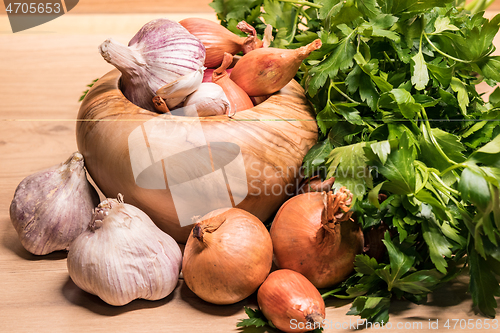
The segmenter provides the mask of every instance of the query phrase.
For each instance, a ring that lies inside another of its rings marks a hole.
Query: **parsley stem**
[[[346,99],[352,103],[354,103],[359,105],[362,104],[356,101],[351,98],[340,89],[337,87],[335,82],[331,82],[331,84],[330,86],[335,89],[338,93],[345,97]]]
[[[425,37],[427,41],[432,47],[436,51],[442,55],[457,62],[466,63],[472,63],[472,61],[468,61],[457,58],[454,57],[438,49],[430,40],[425,32],[423,32],[423,36]]]
[[[422,107],[422,111],[421,109],[423,120],[424,118],[424,125],[427,130],[428,133],[427,133],[431,141],[439,153],[447,162],[451,164],[456,165],[457,163],[449,158],[444,152],[441,147],[432,133],[430,124],[428,118],[428,117],[425,111],[425,108]]]
[[[305,5],[314,8],[322,8],[322,5],[316,4],[317,3],[312,3],[307,1],[299,0],[278,0],[281,2],[287,2],[300,5]]]
[[[434,172],[431,172],[431,175],[433,175],[434,179],[445,189],[449,192],[454,194],[459,196],[460,192],[452,188],[445,184],[443,180]]]
[[[446,174],[448,172],[461,167],[466,168],[467,166],[466,164],[462,163],[455,163],[455,164],[451,166],[444,170],[445,171],[440,172],[440,176],[442,176]]]

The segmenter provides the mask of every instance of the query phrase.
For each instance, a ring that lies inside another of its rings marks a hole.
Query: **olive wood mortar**
[[[300,180],[300,167],[306,153],[317,141],[318,131],[312,108],[305,96],[303,88],[293,79],[289,84],[260,104],[250,109],[238,112],[231,118],[227,116],[199,117],[171,116],[175,121],[186,122],[199,121],[207,142],[228,142],[238,145],[244,162],[249,194],[236,207],[243,209],[255,215],[262,221],[269,219],[290,196],[295,190]],[[83,155],[88,173],[105,196],[109,198],[116,198],[119,192],[124,195],[124,201],[139,208],[149,215],[158,226],[180,243],[185,243],[192,229],[192,225],[181,226],[174,204],[171,191],[166,183],[166,189],[148,189],[137,185],[131,161],[129,145],[129,135],[139,127],[160,114],[140,108],[126,99],[119,88],[121,73],[115,69],[106,74],[95,83],[86,96],[81,105],[78,116],[76,131],[78,149]],[[170,143],[166,140],[160,143],[167,148]]]

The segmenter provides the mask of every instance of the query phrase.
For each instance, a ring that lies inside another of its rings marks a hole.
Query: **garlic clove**
[[[183,101],[187,96],[195,91],[199,87],[202,82],[203,78],[203,74],[205,67],[201,66],[199,69],[188,74],[180,77],[174,81],[167,84],[163,86],[156,91],[156,94],[164,99],[169,109],[171,109],[175,107]]]
[[[87,230],[75,239],[69,249],[67,263],[69,275],[76,285],[87,292],[97,295],[108,304],[119,306],[124,305],[138,298],[153,300],[161,299],[169,295],[176,287],[181,267],[182,257],[181,251],[179,246],[172,237],[160,230],[144,212],[134,206],[123,202],[123,197],[120,193],[117,199],[106,199],[95,209],[92,219]]]
[[[210,82],[206,82],[201,84],[197,90],[187,97],[184,103],[184,107],[191,105],[195,106],[199,117],[212,116],[228,114],[230,110],[230,104],[222,88],[217,84]]]
[[[22,180],[16,189],[10,208],[10,218],[22,244],[25,249],[35,255],[43,255],[60,250],[67,250],[71,242],[86,229],[91,218],[93,209],[99,202],[99,197],[96,191],[88,181],[86,175],[83,156],[78,152],[74,152],[64,163],[33,174]]]

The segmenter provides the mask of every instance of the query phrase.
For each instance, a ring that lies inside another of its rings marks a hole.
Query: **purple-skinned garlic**
[[[206,53],[205,48],[201,41],[178,23],[164,18],[160,18],[149,22],[142,27],[126,46],[112,39],[106,40],[99,46],[99,50],[104,59],[116,67],[122,74],[120,85],[124,96],[139,107],[152,111],[156,111],[152,100],[158,89],[182,77],[200,69],[204,64]]]
[[[33,174],[22,180],[16,189],[10,208],[10,219],[18,234],[20,240],[25,249],[35,255],[43,255],[60,250],[67,250],[71,242],[86,229],[92,216],[92,212],[99,202],[99,197],[96,191],[87,179],[85,170],[83,157],[79,152],[75,152],[63,163]]]

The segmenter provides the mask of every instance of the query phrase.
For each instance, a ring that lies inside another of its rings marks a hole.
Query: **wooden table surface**
[[[66,266],[66,254],[61,252],[43,256],[33,256],[23,248],[10,221],[8,211],[16,187],[21,180],[30,174],[61,162],[76,150],[75,121],[79,106],[78,99],[88,83],[112,69],[99,55],[96,47],[110,36],[125,44],[143,24],[157,17],[165,17],[175,20],[193,16],[217,20],[208,4],[210,0],[118,1],[82,0],[73,11],[55,20],[23,32],[13,34],[3,8],[0,8],[0,332],[242,332],[236,326],[238,319],[246,318],[243,309],[245,305],[256,308],[255,296],[231,306],[215,306],[200,300],[180,280],[177,288],[168,298],[158,301],[137,300],[121,308],[108,305],[95,296],[83,292],[70,280]],[[430,333],[429,322],[438,320],[441,329],[446,320],[463,319],[485,320],[482,316],[475,315],[467,289],[465,276],[431,294],[427,304],[417,306],[407,302],[395,302],[391,309],[391,321],[396,332],[416,330]],[[359,318],[345,315],[351,305],[345,301],[327,299],[327,318],[332,326],[325,332],[352,331],[347,325]],[[249,333],[267,331],[255,328],[242,331]]]

